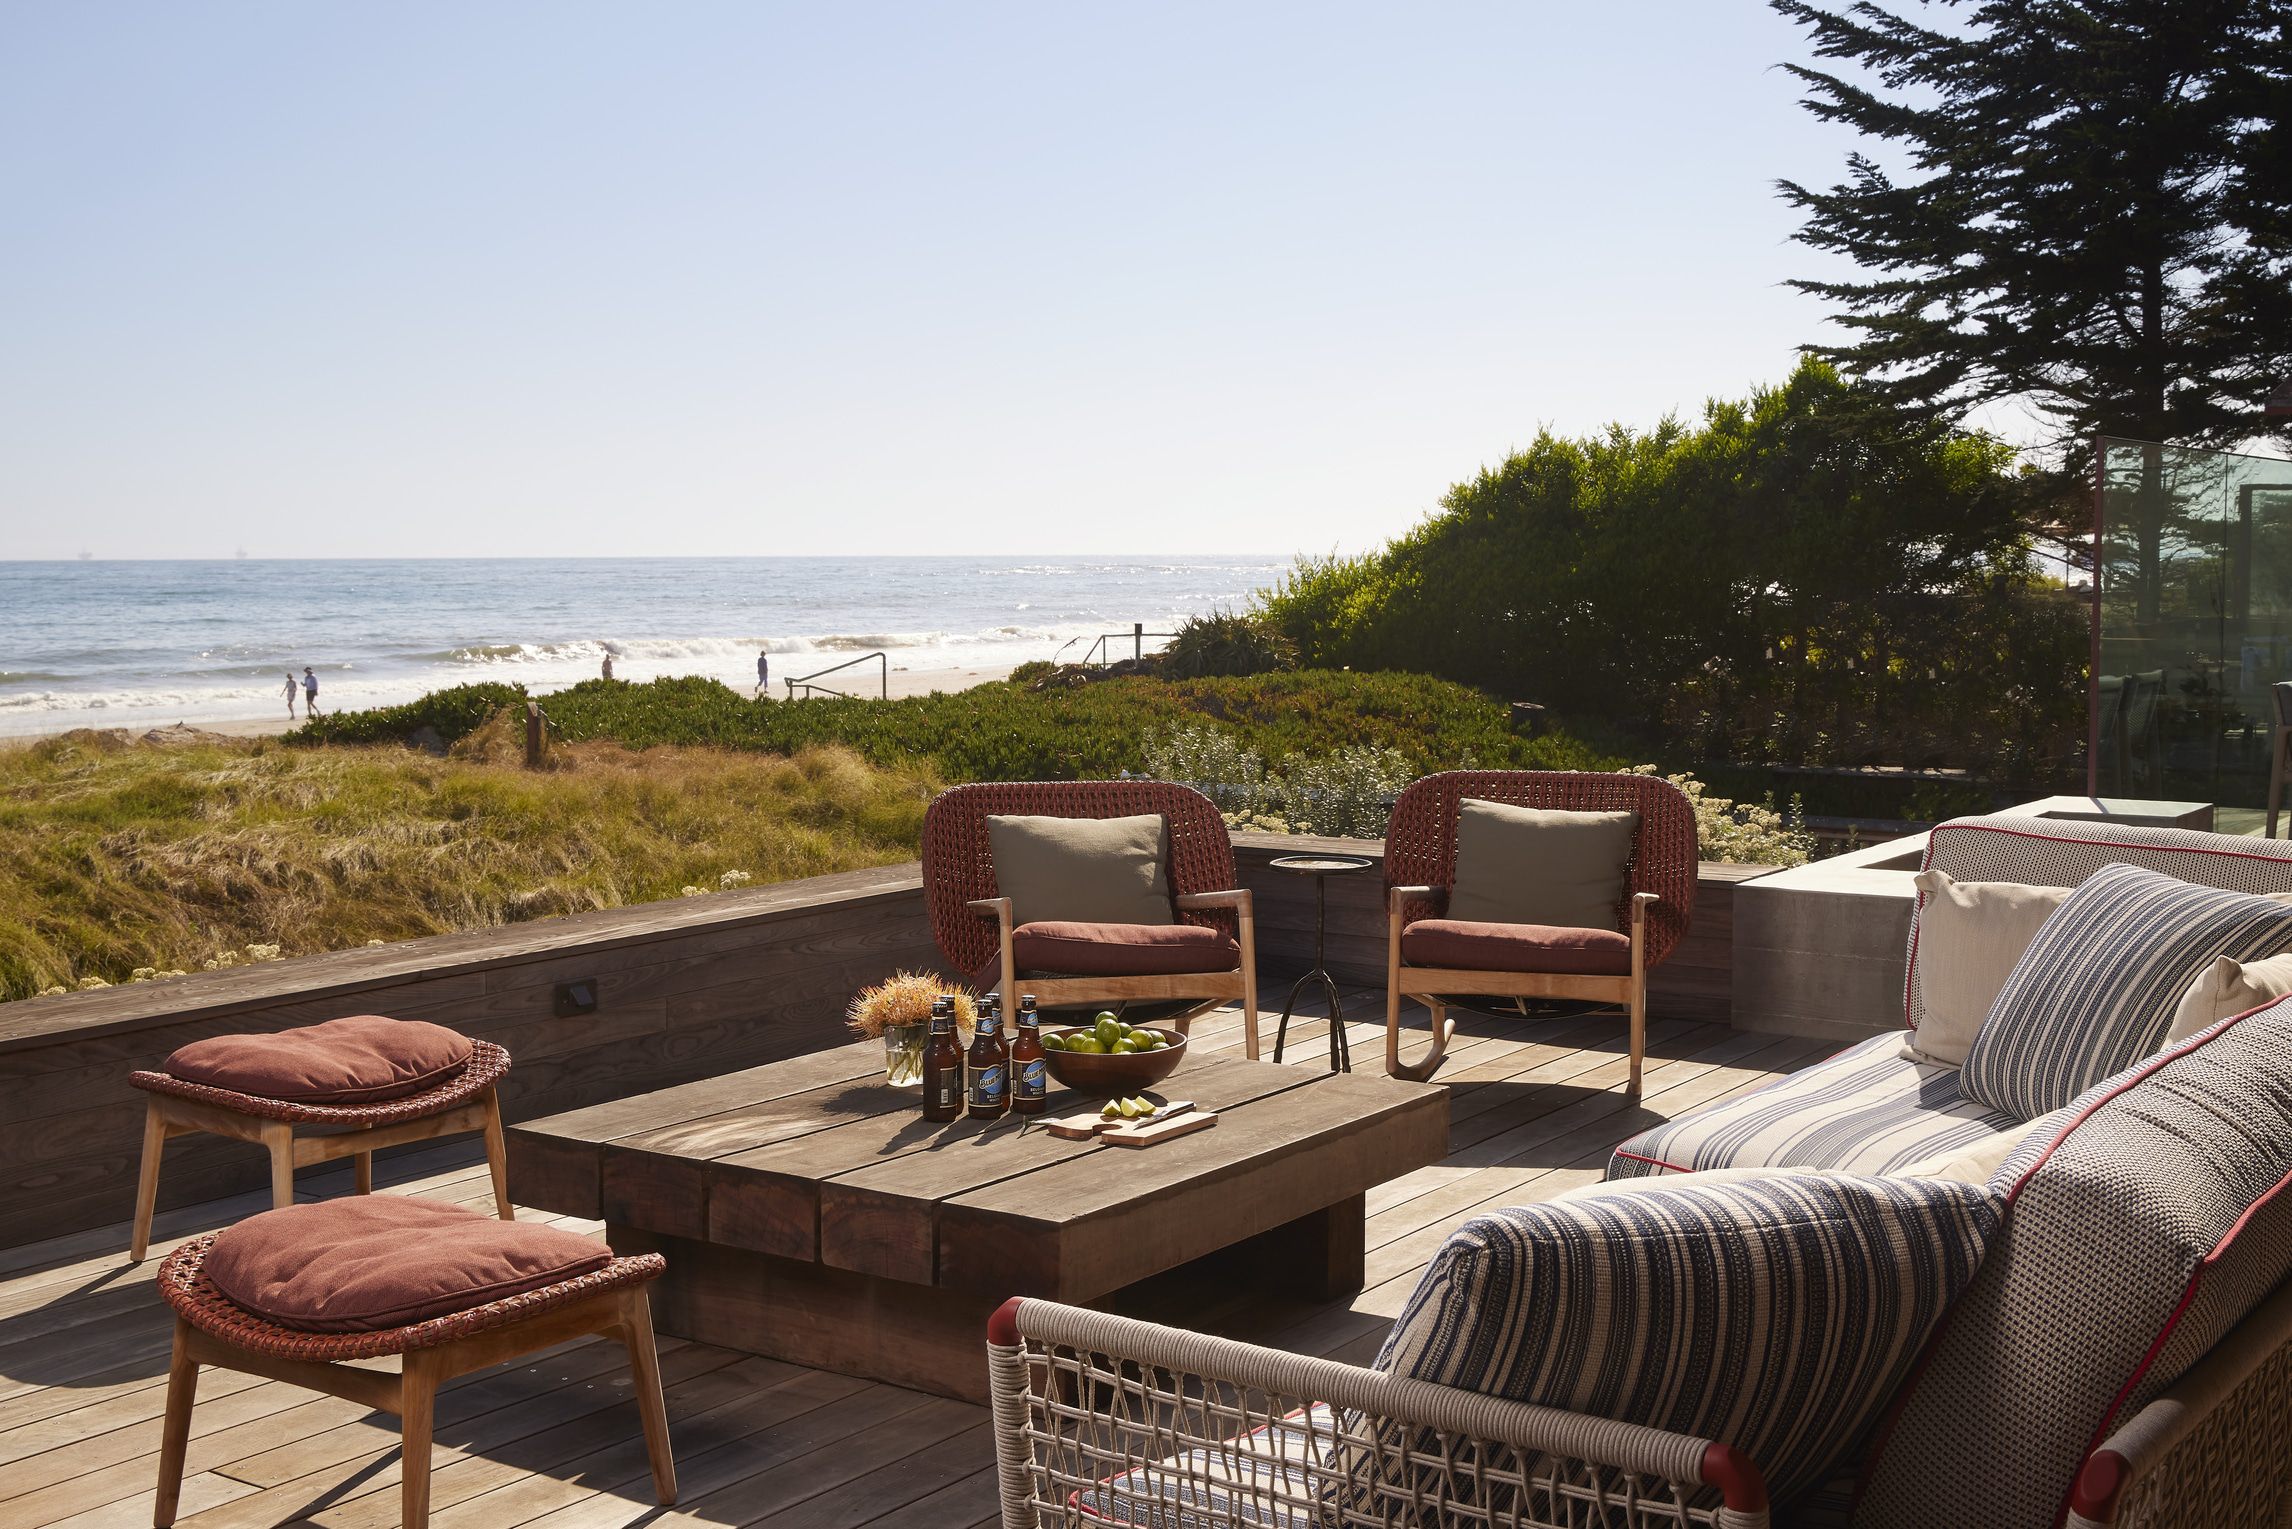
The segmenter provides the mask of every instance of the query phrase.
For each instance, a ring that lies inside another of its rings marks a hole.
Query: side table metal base
[[[1318,982],[1328,1000],[1329,1018],[1329,1061],[1332,1072],[1350,1072],[1349,1045],[1343,1021],[1341,1003],[1333,975],[1323,968],[1317,967],[1294,981],[1284,1002],[1272,1058],[1275,1063],[1282,1062],[1287,1030],[1299,993],[1310,983]]]

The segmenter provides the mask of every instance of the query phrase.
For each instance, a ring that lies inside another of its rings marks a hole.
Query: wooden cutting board
[[[1084,1140],[1096,1137],[1119,1145],[1143,1146],[1189,1133],[1215,1123],[1216,1111],[1194,1109],[1188,1101],[1165,1101],[1157,1115],[1147,1120],[1110,1120],[1095,1112],[1050,1119],[1043,1124],[1051,1135],[1065,1139]]]

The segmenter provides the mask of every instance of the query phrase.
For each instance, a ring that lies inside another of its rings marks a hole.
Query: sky
[[[1551,429],[1645,424],[1784,377],[1825,314],[1782,282],[1836,268],[1798,245],[1774,180],[1835,181],[1851,140],[1807,115],[1779,61],[1804,56],[1801,35],[1757,0],[1519,0],[1498,4],[641,3],[0,0],[0,557],[423,556],[1362,551],[1410,528],[1448,487]]]

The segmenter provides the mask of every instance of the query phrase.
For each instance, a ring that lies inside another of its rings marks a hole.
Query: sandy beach
[[[953,692],[1008,678],[1012,666],[976,665],[944,668],[893,668],[885,679],[857,668],[832,678],[849,686],[842,693],[862,698],[876,698],[880,686],[893,699],[940,691]],[[131,723],[88,720],[80,727],[122,727],[139,737],[155,729],[184,726],[203,732],[234,737],[277,736],[301,724],[300,716],[291,722],[284,717],[174,719],[148,716]],[[56,729],[51,731],[0,735],[0,749],[28,746],[73,729]],[[785,701],[788,691],[784,681],[775,678],[774,697]]]

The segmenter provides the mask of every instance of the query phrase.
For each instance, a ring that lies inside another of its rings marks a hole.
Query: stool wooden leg
[[[485,1121],[484,1140],[498,1217],[506,1221],[515,1219],[509,1192],[507,1176],[506,1145],[497,1094],[489,1089],[484,1100]]]
[[[168,1132],[158,1100],[150,1097],[147,1107],[131,1243],[131,1262],[141,1263],[147,1255],[162,1156]]]
[[[265,1121],[261,1128],[262,1140],[270,1156],[273,1209],[294,1204],[293,1130],[291,1123],[280,1121]]]
[[[402,1529],[428,1529],[435,1401],[439,1379],[430,1353],[416,1351],[405,1355],[401,1386],[402,1455]]]
[[[655,1340],[650,1320],[648,1294],[641,1287],[625,1292],[621,1297],[621,1331],[628,1355],[658,1501],[664,1506],[674,1504],[678,1495]]]
[[[188,1354],[188,1328],[179,1318],[175,1324],[164,1419],[154,1518],[155,1529],[169,1529],[176,1516],[197,1383],[198,1365]]]

